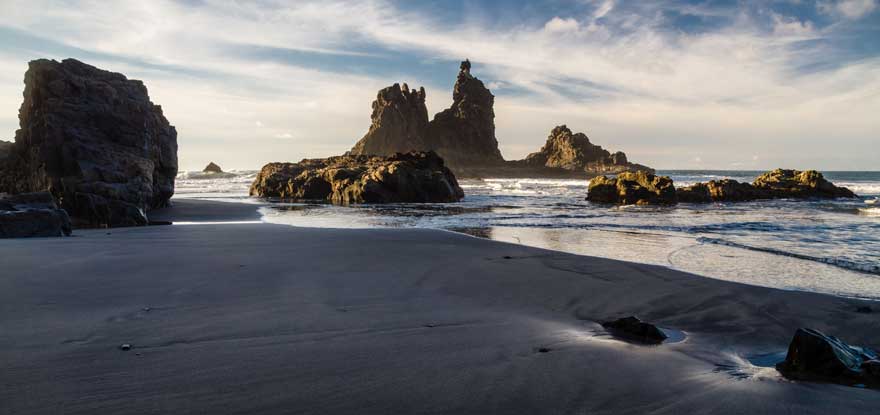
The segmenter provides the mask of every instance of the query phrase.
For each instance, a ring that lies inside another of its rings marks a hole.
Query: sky
[[[257,169],[266,163],[342,154],[364,135],[370,124],[371,103],[379,89],[399,82],[426,88],[430,116],[449,106],[459,61],[470,58],[474,73],[495,93],[496,134],[505,159],[519,159],[541,147],[554,125],[565,124],[609,150],[626,152],[630,160],[662,169],[768,169],[778,167],[829,170],[880,170],[880,5],[877,0],[640,1],[604,0],[368,1],[220,1],[208,0],[92,1],[0,0],[0,141],[14,138],[28,60],[73,58],[144,81],[153,100],[177,129],[181,170],[198,170],[212,160],[226,169]]]

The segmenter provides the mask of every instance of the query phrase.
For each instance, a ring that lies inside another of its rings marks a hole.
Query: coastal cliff
[[[167,205],[174,192],[174,182],[177,172],[177,132],[164,116],[161,107],[151,102],[144,84],[140,81],[127,79],[124,75],[102,70],[73,59],[58,61],[41,59],[30,62],[25,77],[24,100],[19,111],[20,126],[13,145],[5,144],[7,156],[0,173],[0,192],[21,193],[49,191],[71,218],[75,226],[90,227],[143,225],[148,223],[145,212]]]

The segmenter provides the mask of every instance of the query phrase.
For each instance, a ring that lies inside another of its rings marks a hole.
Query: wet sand
[[[812,327],[859,345],[880,346],[880,315],[855,313],[860,301],[810,293],[782,291],[715,280],[658,267],[562,253],[485,240],[444,231],[320,229],[246,223],[242,224],[179,225],[75,232],[72,238],[0,240],[0,414],[320,413],[543,413],[644,414],[711,413],[878,413],[880,392],[845,386],[785,381],[773,369],[750,367],[739,356],[783,352],[797,327]],[[685,341],[657,346],[634,345],[608,338],[594,322],[633,314],[687,334]],[[218,202],[186,201],[151,219],[202,222],[253,220],[254,205],[224,206]]]

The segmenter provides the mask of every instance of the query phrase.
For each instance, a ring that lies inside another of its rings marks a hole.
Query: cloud
[[[387,1],[297,1],[230,2],[209,0],[193,5],[169,0],[114,2],[113,7],[90,1],[63,3],[35,0],[25,5],[0,2],[0,26],[63,44],[65,48],[0,43],[0,138],[13,132],[27,58],[79,56],[96,65],[145,80],[154,101],[161,104],[180,132],[181,164],[199,167],[205,155],[235,157],[235,161],[221,164],[247,168],[268,161],[337,154],[346,151],[369,127],[370,104],[379,88],[398,82],[427,86],[429,111],[436,112],[448,105],[457,61],[468,56],[475,64],[474,71],[496,94],[496,124],[500,144],[506,158],[518,158],[538,148],[554,125],[566,123],[607,148],[624,150],[634,160],[665,168],[694,166],[693,153],[722,164],[749,159],[756,151],[783,154],[795,161],[824,157],[828,136],[848,145],[836,149],[846,161],[838,167],[875,164],[880,155],[873,142],[880,127],[880,59],[866,55],[852,61],[838,59],[839,26],[820,27],[803,15],[786,14],[761,1],[752,7],[714,7],[706,3],[593,1],[586,9],[556,10],[537,21],[502,25],[489,13],[470,13],[462,20]],[[850,19],[871,13],[877,3],[851,0],[817,5],[823,13]],[[270,138],[287,133],[284,126],[295,126],[296,147]],[[256,50],[295,51],[296,60],[256,54]],[[255,134],[257,119],[265,125],[262,134]],[[681,21],[701,28],[688,31]]]
[[[853,20],[859,19],[873,12],[877,7],[877,0],[841,0],[837,1],[819,1],[816,6],[823,14],[838,16]]]
[[[580,27],[578,21],[572,18],[565,18],[555,17],[550,20],[544,25],[544,30],[549,33],[560,32],[576,32]]]

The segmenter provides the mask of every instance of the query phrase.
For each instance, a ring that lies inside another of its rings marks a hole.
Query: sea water
[[[526,179],[461,180],[466,196],[460,203],[364,205],[347,207],[316,203],[271,203],[261,210],[266,222],[297,226],[342,228],[411,227],[445,229],[485,238],[560,251],[664,266],[714,278],[776,288],[812,291],[880,300],[880,172],[824,172],[826,179],[855,191],[861,198],[850,200],[778,200],[737,203],[683,204],[674,207],[610,206],[596,205],[585,201],[588,180]],[[187,172],[178,175],[176,198],[197,198],[254,202],[247,195],[248,187],[256,175],[256,171],[235,171],[223,177]],[[725,177],[750,183],[761,171],[658,171],[658,175],[670,175],[678,186]]]

